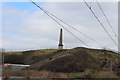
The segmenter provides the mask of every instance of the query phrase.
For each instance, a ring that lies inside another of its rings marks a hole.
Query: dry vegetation
[[[5,77],[5,75],[12,76],[27,76],[29,73],[29,76],[47,77],[52,78],[52,77],[59,78],[57,77],[61,78],[65,77],[66,78],[110,78],[110,75],[111,75],[112,78],[116,78],[120,77],[120,69],[119,71],[120,66],[120,62],[118,61],[120,57],[119,54],[115,53],[111,51],[103,50],[89,49],[81,47],[76,48],[72,49],[66,50],[68,49],[64,50],[53,49],[45,50],[35,50],[13,53],[4,53],[5,55],[5,62],[10,63],[17,63],[28,64],[32,65],[27,69],[26,68],[22,70],[13,71],[9,71],[7,70],[3,72]],[[110,65],[110,60],[112,63],[112,74],[110,74]],[[45,76],[43,73],[43,72],[48,74]]]
[[[56,73],[57,72],[44,71],[46,70],[42,71],[28,70],[5,70],[3,73],[4,76],[11,77],[11,76],[16,77],[16,76],[23,77],[27,77],[32,78],[33,77],[46,78],[67,78],[71,77],[65,74],[65,73],[58,72]]]

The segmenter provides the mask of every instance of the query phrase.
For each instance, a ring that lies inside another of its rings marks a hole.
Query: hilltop
[[[118,69],[120,66],[120,62],[117,60],[120,58],[119,54],[116,53],[111,51],[105,50],[96,49],[92,49],[81,47],[75,47],[77,48],[69,49],[61,49],[63,50],[56,49],[52,49],[38,50],[34,50],[19,52],[5,52],[5,62],[8,63],[26,64],[32,65],[26,70],[34,70],[40,71],[40,72],[44,70],[47,71],[55,73],[63,73],[71,77],[76,78],[85,78],[102,77],[109,77],[109,75],[112,75],[112,77],[117,78],[120,76],[120,73]],[[112,64],[112,74],[110,74],[110,64]],[[23,69],[25,70],[27,69]]]

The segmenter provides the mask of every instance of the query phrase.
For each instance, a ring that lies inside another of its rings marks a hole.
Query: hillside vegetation
[[[32,65],[28,68],[23,70],[35,70],[40,71],[40,72],[44,70],[47,71],[55,73],[63,73],[67,75],[72,78],[107,78],[109,77],[116,78],[120,77],[120,69],[119,71],[120,65],[119,58],[120,58],[119,54],[116,53],[111,51],[95,49],[90,49],[82,47],[76,47],[78,48],[70,49],[62,49],[64,50],[54,49],[39,50],[35,50],[20,52],[12,52],[14,53],[7,52],[3,53],[5,54],[5,62],[8,63],[26,64]],[[112,73],[110,73],[111,67],[112,69]],[[113,65],[110,67],[111,63]]]

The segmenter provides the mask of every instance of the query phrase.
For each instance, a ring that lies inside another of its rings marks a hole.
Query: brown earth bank
[[[28,68],[24,68],[24,69],[19,71],[15,71],[15,70],[10,72],[9,70],[3,71],[4,75],[7,75],[12,76],[7,73],[14,74],[21,73],[17,76],[22,75],[24,74],[21,74],[26,72],[28,74],[26,71],[31,72],[30,73],[32,74],[31,75],[36,75],[32,73],[36,71],[39,73],[37,76],[42,72],[44,72],[50,74],[45,76],[47,77],[51,77],[49,78],[56,77],[54,78],[58,77],[63,78],[61,77],[68,78],[111,78],[109,77],[115,78],[119,78],[120,76],[120,63],[119,58],[120,60],[120,56],[119,54],[112,51],[107,50],[93,49],[86,48],[82,47],[76,47],[78,48],[69,49],[65,49],[61,50],[57,49],[51,49],[39,50],[35,50],[19,52],[6,52],[4,53],[5,57],[5,61],[6,63],[21,64],[27,64],[32,65]],[[29,71],[34,71],[32,72]]]
[[[23,77],[36,78],[70,78],[70,76],[64,73],[58,72],[42,71],[38,71],[30,70],[4,70],[3,75],[3,77],[7,77],[5,76],[10,77]]]

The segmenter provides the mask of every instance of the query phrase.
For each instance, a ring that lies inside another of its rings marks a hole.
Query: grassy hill
[[[51,49],[39,50],[35,50],[19,52],[5,52],[5,62],[7,63],[28,64],[32,65],[27,69],[30,70],[35,70],[40,71],[40,72],[44,70],[46,71],[59,73],[60,72],[65,74],[73,78],[103,78],[110,77],[110,75],[114,78],[116,78],[120,77],[120,71],[118,70],[120,67],[120,62],[118,61],[120,57],[119,54],[116,53],[111,51],[95,49],[90,49],[82,47],[76,47],[78,48],[70,49],[65,49],[61,50],[57,49]],[[112,74],[110,74],[110,69],[110,64],[112,64]],[[26,70],[25,68],[24,70]]]
[[[42,50],[35,50],[25,51],[21,52],[23,51],[19,52],[4,52],[5,63],[9,63],[18,64],[31,64],[35,62],[36,62],[36,56],[40,56],[44,54],[47,54],[52,53],[56,51],[58,51],[58,49],[44,49]],[[40,58],[39,57],[39,59],[40,59]],[[39,60],[38,59],[38,61],[39,61]]]

